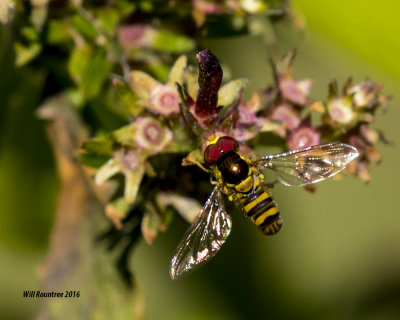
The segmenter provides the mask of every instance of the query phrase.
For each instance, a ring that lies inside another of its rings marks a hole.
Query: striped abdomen
[[[241,195],[241,196],[238,200],[243,209],[244,213],[258,226],[265,235],[272,235],[276,233],[280,230],[283,223],[278,210],[273,200],[265,190],[258,183],[253,190],[246,194]]]

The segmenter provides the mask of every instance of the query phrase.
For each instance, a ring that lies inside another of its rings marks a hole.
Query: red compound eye
[[[213,164],[220,158],[221,154],[221,153],[217,145],[215,144],[211,144],[205,149],[204,154],[204,159],[206,163],[206,164],[210,165]]]
[[[225,152],[228,152],[236,149],[239,147],[239,143],[233,138],[229,136],[223,136],[225,137],[221,137],[216,143],[219,148]]]

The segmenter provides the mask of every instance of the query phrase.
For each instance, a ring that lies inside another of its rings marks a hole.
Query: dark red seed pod
[[[207,147],[204,152],[204,159],[206,164],[211,165],[215,163],[220,157],[221,156],[221,152],[219,148],[216,144],[212,144],[208,146]]]
[[[224,136],[219,139],[216,144],[222,151],[227,152],[234,150],[235,150],[239,147],[239,143],[233,138],[229,136]]]

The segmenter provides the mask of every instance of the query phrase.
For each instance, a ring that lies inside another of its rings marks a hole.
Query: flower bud
[[[135,138],[136,143],[140,149],[142,148],[153,153],[157,153],[163,150],[172,140],[172,132],[167,128],[162,126],[161,122],[151,117],[141,117],[136,120],[135,126],[137,130]]]
[[[156,112],[162,115],[169,115],[174,113],[178,113],[180,109],[179,108],[180,99],[178,93],[176,89],[168,85],[158,85],[151,93],[151,97],[152,109]]]
[[[291,105],[287,104],[282,104],[273,109],[273,110],[270,117],[274,120],[277,120],[282,122],[287,129],[291,130],[299,126],[300,122],[300,118],[298,113]]]

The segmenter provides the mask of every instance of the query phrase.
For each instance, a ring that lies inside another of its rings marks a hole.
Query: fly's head
[[[239,147],[239,143],[233,138],[229,136],[223,136],[221,137],[217,137],[211,140],[207,146],[204,151],[204,161],[207,166],[211,168],[211,173],[217,184],[223,185],[224,179],[222,173],[218,168],[218,163],[223,159],[224,155],[229,153],[238,151]]]
[[[218,182],[231,189],[242,192],[245,190],[246,192],[253,186],[252,171],[249,159],[242,155],[239,150],[239,143],[233,138],[229,136],[222,136],[224,137],[217,138],[211,141],[204,151],[204,160],[207,165],[212,168],[212,173],[216,180]]]
[[[217,164],[217,161],[226,153],[232,151],[238,151],[239,147],[239,143],[233,138],[229,136],[224,136],[215,139],[211,141],[204,151],[204,161],[207,165],[211,167]]]

